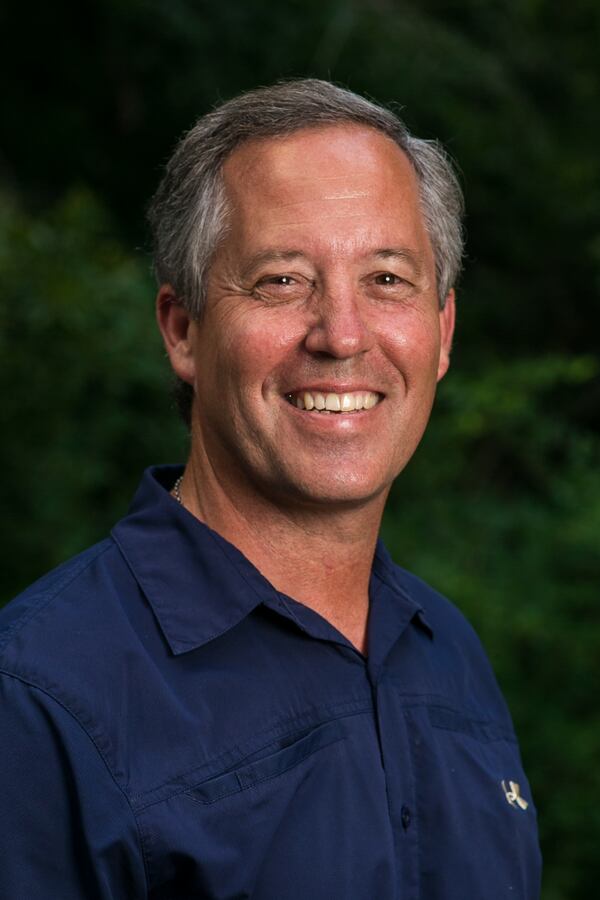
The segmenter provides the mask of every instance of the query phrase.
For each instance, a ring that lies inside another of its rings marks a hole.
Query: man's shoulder
[[[49,603],[60,597],[81,575],[91,565],[111,547],[113,542],[108,538],[91,546],[47,572],[25,588],[0,610],[0,648],[10,639],[12,634],[27,624],[41,610]]]
[[[112,773],[120,771],[114,743],[115,723],[123,693],[124,672],[123,660],[140,654],[140,635],[147,626],[145,617],[141,625],[138,620],[147,615],[136,583],[115,541],[108,538],[56,568],[36,581],[0,611],[0,675],[4,688],[31,714],[41,705],[54,723],[76,722],[86,733],[103,757]],[[66,711],[69,718],[65,720],[61,711]]]
[[[76,657],[80,661],[97,651],[101,653],[102,634],[107,632],[118,604],[114,589],[115,576],[124,566],[117,547],[110,537],[83,551],[38,579],[0,610],[0,668],[3,672],[16,675],[35,684],[41,681],[54,680],[59,671],[72,669]]]

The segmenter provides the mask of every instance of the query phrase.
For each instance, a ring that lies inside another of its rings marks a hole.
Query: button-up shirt
[[[146,471],[131,509],[107,539],[38,581],[0,613],[0,797],[0,896],[5,900],[135,900],[148,897],[154,900],[326,900],[535,900],[539,894],[540,863],[535,810],[507,709],[477,637],[456,608],[421,581],[396,566],[379,543],[371,572],[367,655],[363,655],[321,615],[277,591],[237,549],[186,511],[167,493],[181,469],[164,467]]]

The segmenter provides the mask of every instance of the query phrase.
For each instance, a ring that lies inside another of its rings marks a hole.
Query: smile
[[[371,409],[377,405],[382,398],[380,394],[372,391],[364,391],[337,393],[332,392],[306,391],[286,394],[286,399],[297,408],[303,410],[327,413],[348,413]]]

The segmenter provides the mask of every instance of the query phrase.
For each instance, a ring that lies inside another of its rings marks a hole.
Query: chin
[[[289,499],[293,497],[302,505],[311,506],[322,508],[326,505],[332,511],[341,507],[354,508],[359,508],[378,501],[384,501],[389,491],[393,479],[377,480],[366,479],[352,472],[346,476],[339,472],[335,477],[327,479],[323,478],[319,483],[315,483],[315,479],[297,481],[288,484],[288,490],[283,490]],[[280,482],[278,493],[280,498],[282,493]]]

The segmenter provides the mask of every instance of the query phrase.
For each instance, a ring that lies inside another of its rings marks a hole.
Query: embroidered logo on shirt
[[[525,810],[528,808],[528,802],[520,796],[520,785],[512,781],[508,781],[508,787],[504,780],[502,780],[501,785],[507,801],[511,806]]]

